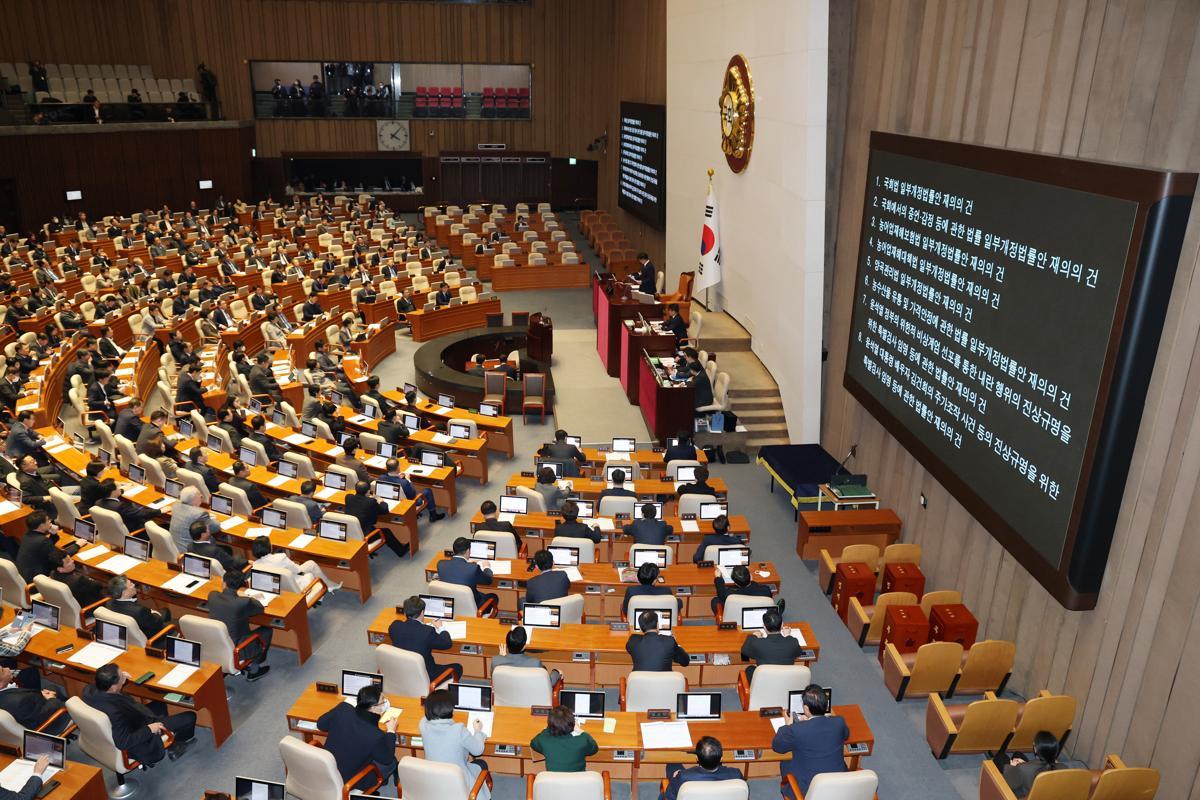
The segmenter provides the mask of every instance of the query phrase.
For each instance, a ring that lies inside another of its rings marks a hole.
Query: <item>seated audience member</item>
[[[677,491],[677,497],[681,497],[687,494],[696,494],[717,496],[717,491],[708,483],[709,473],[707,467],[703,466],[699,466],[694,471],[695,478],[694,482],[680,486]]]
[[[513,523],[499,519],[497,506],[492,500],[485,500],[479,508],[484,520],[478,524],[475,531],[489,531],[506,532],[512,534],[515,546],[519,550],[522,544],[522,540],[519,533]]]
[[[26,583],[32,583],[34,577],[49,574],[54,567],[52,556],[54,552],[58,529],[45,512],[36,510],[26,518],[26,531],[19,544],[16,556],[16,568]]]
[[[437,664],[433,658],[433,650],[449,650],[454,645],[449,632],[445,630],[441,620],[434,620],[432,624],[426,623],[422,619],[425,609],[424,600],[414,595],[405,600],[403,605],[404,619],[395,621],[389,626],[388,633],[390,642],[393,646],[419,655],[423,658],[430,681],[434,680],[448,668],[452,671],[455,681],[461,679],[463,669],[461,664]]]
[[[173,760],[180,757],[195,740],[196,712],[186,711],[168,715],[164,703],[145,705],[123,691],[131,676],[123,671],[113,662],[102,666],[96,671],[94,685],[84,690],[83,699],[88,705],[104,713],[110,722],[114,745],[125,752],[128,757],[148,766],[158,763],[167,755]],[[169,750],[164,746],[163,735],[173,736],[174,740]]]
[[[251,619],[264,613],[264,607],[258,600],[237,593],[245,585],[246,575],[241,569],[234,569],[225,572],[223,576],[224,590],[211,592],[207,598],[210,618],[224,623],[236,648],[256,637],[260,638],[242,650],[243,657],[254,659],[248,668],[247,680],[255,681],[266,675],[271,668],[265,664],[272,639],[272,630],[266,626],[259,626],[251,629]]]
[[[668,305],[666,319],[663,324],[663,330],[675,336],[678,342],[687,338],[687,324],[683,321],[678,304],[672,303]]]
[[[625,483],[627,475],[623,469],[613,469],[611,477],[611,486],[603,490],[599,496],[601,503],[605,497],[632,497],[636,498],[636,492],[626,487]]]
[[[712,523],[713,532],[705,535],[702,539],[693,557],[693,563],[703,562],[706,549],[711,546],[738,546],[744,544],[742,540],[736,536],[729,533],[729,524],[727,516],[723,514],[715,518]]]
[[[370,684],[359,688],[353,705],[338,703],[318,719],[316,727],[327,735],[323,747],[333,755],[343,782],[348,782],[364,768],[372,764],[376,766],[386,783],[395,771],[398,763],[396,756],[398,716],[393,716],[380,730],[380,718],[390,708],[379,685]],[[373,775],[369,774],[353,788],[366,789],[373,785]]]
[[[251,544],[251,551],[254,558],[254,565],[266,567],[291,574],[302,592],[316,580],[321,580],[326,586],[330,594],[341,588],[341,584],[330,581],[316,562],[310,559],[298,564],[283,550],[274,551],[267,536],[261,536],[254,539]]]
[[[498,604],[500,598],[496,594],[479,592],[479,585],[491,585],[494,579],[492,571],[480,567],[470,556],[470,540],[465,537],[457,537],[452,544],[452,558],[440,560],[437,566],[438,579],[450,583],[470,587],[478,608],[489,600]]]
[[[245,563],[241,556],[235,555],[230,547],[215,543],[212,539],[212,533],[210,529],[208,520],[196,519],[189,526],[189,535],[191,539],[187,552],[215,560],[225,571],[238,570],[244,569]]]
[[[543,549],[536,552],[533,557],[534,567],[538,572],[526,581],[526,595],[525,602],[530,603],[539,603],[567,596],[570,592],[570,579],[565,572],[555,569],[553,555],[547,550]]]
[[[565,500],[560,509],[561,519],[556,526],[554,532],[555,536],[578,538],[584,538],[598,544],[602,541],[602,535],[598,528],[589,526],[578,521],[578,504],[572,500]]]
[[[50,556],[50,561],[54,568],[51,577],[65,584],[80,607],[85,608],[101,601],[105,595],[105,589],[102,584],[85,574],[82,569],[78,569],[73,558],[64,551],[54,550]]]
[[[0,710],[7,711],[23,728],[38,729],[65,705],[62,697],[55,690],[22,687],[17,684],[17,673],[8,666],[0,666]],[[57,730],[61,730],[69,724],[71,718],[64,714],[61,718],[61,726],[58,724],[51,726]]]
[[[711,736],[703,736],[697,743],[695,751],[697,758],[697,766],[684,768],[682,764],[675,763],[667,764],[665,771],[668,781],[667,787],[660,795],[660,800],[676,800],[681,786],[685,783],[693,781],[713,781],[734,780],[743,778],[741,771],[735,768],[722,765],[723,749],[720,741]]]
[[[233,477],[229,481],[230,485],[243,491],[251,507],[256,511],[269,504],[266,498],[252,481],[248,477],[251,468],[239,459],[232,466]]]
[[[508,666],[547,669],[540,659],[527,653],[528,633],[524,627],[518,625],[511,628],[506,635],[505,643],[499,647],[499,654],[491,660],[493,668],[499,666]],[[562,676],[556,668],[549,670],[551,685],[557,685]]]
[[[429,522],[435,522],[442,519],[447,515],[438,512],[432,489],[424,486],[419,492],[408,478],[400,469],[399,460],[392,458],[385,462],[385,474],[379,477],[377,481],[393,483],[399,485],[406,499],[411,500],[417,499],[418,493],[424,498],[424,510],[428,513]]]
[[[147,639],[151,639],[171,622],[170,610],[156,611],[138,602],[137,586],[125,576],[119,575],[109,579],[107,590],[109,599],[105,606],[110,610],[133,618]]]
[[[203,497],[199,488],[188,484],[182,488],[178,500],[171,509],[169,532],[181,552],[187,551],[192,545],[193,541],[190,533],[192,524],[197,521],[203,521],[211,534],[216,535],[220,530],[220,525],[201,504]]]
[[[782,625],[782,615],[776,608],[763,613],[764,630],[757,631],[755,635],[746,639],[741,650],[742,661],[754,661],[746,669],[747,679],[752,678],[756,665],[792,665],[802,656],[803,648],[798,640],[791,635],[791,628]]]
[[[370,494],[370,483],[360,480],[355,485],[353,493],[345,495],[345,513],[357,519],[364,537],[377,529],[382,533],[386,546],[400,558],[406,557],[410,550],[409,544],[400,542],[389,526],[379,527],[377,523],[380,518],[387,515],[389,510],[387,505]]]
[[[633,634],[628,638],[626,648],[633,661],[632,670],[664,672],[672,670],[672,663],[686,667],[689,663],[688,654],[676,641],[672,635],[658,633],[658,613],[652,610],[645,610],[639,614],[637,621],[638,629],[642,632]]]
[[[736,595],[769,598],[773,597],[770,586],[753,581],[751,573],[748,567],[744,565],[739,565],[732,568],[730,573],[733,583],[732,587],[725,582],[720,566],[714,568],[714,585],[716,589],[716,595],[710,602],[712,610],[716,612],[718,607],[724,604],[729,596]]]
[[[803,713],[792,715],[792,721],[777,730],[772,742],[772,751],[791,757],[780,764],[781,776],[793,775],[801,793],[806,793],[813,777],[820,773],[833,773],[847,771],[842,749],[849,736],[849,729],[844,719],[830,713],[824,691],[820,685],[810,684],[803,692]]]
[[[586,758],[599,752],[598,745],[593,737],[578,726],[573,710],[563,705],[557,705],[551,709],[547,719],[547,727],[530,742],[531,749],[545,756],[545,770],[553,772],[582,772],[587,770]]]
[[[653,503],[644,503],[641,508],[642,518],[630,524],[623,526],[622,531],[625,535],[633,537],[635,544],[642,544],[658,546],[666,545],[667,537],[673,533],[673,529],[671,525],[662,520],[656,519],[656,509]]]
[[[683,432],[677,437],[678,441],[666,449],[663,457],[665,465],[672,461],[679,460],[697,460],[697,451],[690,438],[690,434]]]
[[[304,507],[313,526],[318,525],[324,514],[324,506],[314,498],[317,485],[313,479],[306,479],[301,483],[299,495],[293,495],[287,499]]]
[[[568,492],[557,485],[554,471],[548,467],[542,467],[538,473],[534,488],[543,498],[547,511],[558,511],[568,496]]]
[[[453,719],[455,709],[453,696],[448,690],[440,689],[433,692],[426,698],[424,718],[420,720],[419,729],[427,761],[451,764],[459,767],[463,771],[464,787],[473,786],[477,778],[487,767],[487,763],[477,757],[483,753],[486,741],[482,720],[476,718],[470,729]],[[478,795],[479,800],[490,800],[485,785]]]
[[[574,445],[566,442],[568,434],[566,430],[560,429],[555,431],[555,441],[545,444],[538,452],[539,457],[560,461],[569,468],[566,477],[576,477],[580,475],[579,468],[586,463],[586,458],[582,451]]]
[[[659,596],[672,596],[674,591],[669,587],[657,584],[660,574],[660,568],[654,563],[644,563],[637,568],[638,585],[628,587],[625,591],[621,609],[622,617],[626,617],[630,600],[636,597]],[[682,598],[677,598],[677,606],[682,612],[683,602]]]
[[[687,382],[694,388],[694,405],[697,410],[695,416],[703,416],[706,412],[698,410],[714,403],[713,387],[710,378],[701,363],[697,362],[690,365],[691,376]]]
[[[1061,747],[1056,737],[1049,731],[1039,731],[1034,738],[1033,751],[1037,761],[1029,761],[1022,755],[1018,754],[1011,757],[1003,769],[1003,776],[1008,786],[1018,798],[1023,798],[1029,795],[1036,777],[1041,773],[1055,769],[1060,766],[1058,759]]]

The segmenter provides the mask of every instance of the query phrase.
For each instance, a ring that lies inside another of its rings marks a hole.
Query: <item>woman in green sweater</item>
[[[531,749],[544,755],[546,760],[546,770],[554,772],[578,772],[586,770],[586,758],[598,752],[598,745],[591,735],[577,728],[573,711],[565,706],[559,705],[552,709],[548,717],[547,728],[536,736],[531,743]]]

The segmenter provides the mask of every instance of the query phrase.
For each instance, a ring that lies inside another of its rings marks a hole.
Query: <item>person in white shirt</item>
[[[341,588],[342,584],[331,581],[314,561],[310,560],[298,565],[288,554],[282,551],[273,552],[267,536],[253,538],[251,549],[255,564],[290,573],[302,591],[306,590],[315,580],[320,579],[328,588],[330,594]]]

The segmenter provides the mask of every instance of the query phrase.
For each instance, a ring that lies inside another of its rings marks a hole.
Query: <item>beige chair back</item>
[[[651,708],[674,707],[676,695],[687,691],[686,678],[681,672],[663,672],[633,671],[628,674],[626,681],[624,711],[643,712]]]
[[[955,604],[961,603],[961,593],[956,590],[937,590],[935,591],[927,592],[920,598],[920,605],[924,614],[928,618],[934,605]]]
[[[5,606],[28,610],[30,606],[30,600],[28,596],[27,584],[17,569],[15,563],[6,559],[0,559],[0,595]]]
[[[749,792],[747,781],[740,779],[729,779],[721,781],[690,781],[682,784],[677,796],[678,800],[747,800]]]
[[[130,533],[118,513],[110,510],[101,508],[94,505],[90,510],[93,521],[96,525],[97,538],[104,543],[118,550],[123,550],[125,537]]]
[[[8,711],[0,710],[0,744],[19,749],[24,747],[24,735],[25,729]]]
[[[887,546],[884,550],[879,568],[881,572],[884,565],[892,563],[911,563],[919,566],[922,553],[921,545],[914,542],[897,542]]]
[[[607,800],[604,777],[601,773],[587,771],[574,773],[560,772],[541,772],[529,777],[532,782],[532,787],[528,800],[561,800],[568,797],[574,800]]]
[[[381,644],[375,648],[376,668],[383,677],[384,692],[391,694],[412,697],[424,697],[428,695],[430,679],[422,656],[416,653],[398,648],[388,644]]]
[[[140,647],[146,647],[147,639],[134,618],[128,615],[113,611],[103,606],[99,606],[93,612],[96,620],[122,625],[127,630],[128,644]]]
[[[496,559],[513,559],[517,558],[518,549],[514,535],[506,531],[477,530],[472,535],[473,540],[479,541],[492,542],[496,544]]]
[[[276,499],[271,503],[272,507],[284,512],[286,516],[286,523],[289,528],[299,528],[303,530],[312,529],[314,525],[305,506],[297,502],[281,499]]]
[[[590,564],[595,563],[595,543],[588,539],[577,537],[556,536],[550,541],[550,546],[574,547],[579,549],[579,564]]]
[[[579,624],[583,623],[584,601],[583,595],[571,594],[566,596],[542,601],[543,605],[554,605],[560,609],[560,624]]]
[[[701,504],[706,503],[717,502],[717,496],[692,493],[688,493],[679,498],[678,505],[678,514],[682,516],[685,514],[694,514],[698,517]]]
[[[334,756],[329,750],[308,744],[297,738],[286,735],[280,742],[279,748],[286,774],[285,792],[298,800],[328,800],[347,796]]]
[[[735,622],[741,628],[744,609],[776,608],[776,603],[769,597],[741,595],[735,594],[727,597],[722,609],[722,622]]]
[[[55,579],[45,575],[36,575],[32,581],[42,601],[58,607],[60,611],[60,624],[65,629],[82,627],[82,615],[80,606],[67,585]]]
[[[434,596],[449,597],[454,600],[454,610],[456,618],[470,618],[478,616],[478,610],[473,592],[470,587],[437,580],[428,582],[427,593]]]
[[[534,667],[499,666],[494,668],[492,673],[493,701],[495,706],[524,708],[553,705],[553,696],[549,673],[544,668]]]
[[[183,468],[177,469],[176,478],[182,484],[195,487],[201,493],[202,501],[205,505],[209,504],[211,500],[211,495],[202,475],[189,469]]]
[[[66,699],[66,706],[73,722],[78,726],[78,744],[85,753],[104,767],[118,774],[128,773],[122,751],[114,744],[111,722],[105,713],[88,705],[79,695]]]
[[[811,670],[805,665],[768,665],[764,664],[757,667],[752,676],[746,710],[751,711],[766,707],[778,706],[787,709],[789,705],[789,691],[801,691],[811,683]]]
[[[218,488],[219,493],[231,499],[234,514],[244,517],[248,517],[253,515],[254,511],[246,494],[242,489],[234,486],[226,482],[221,482]]]
[[[917,651],[917,658],[912,667],[905,696],[910,697],[919,695],[945,691],[954,680],[962,663],[963,647],[957,642],[932,642],[922,645]]]
[[[238,671],[234,663],[234,644],[227,628],[222,622],[205,617],[193,615],[183,615],[178,621],[179,628],[183,637],[200,643],[204,661],[218,664],[225,674],[236,674]]]
[[[868,768],[842,773],[819,773],[814,776],[805,795],[805,800],[873,800],[879,784],[878,775]]]
[[[1106,769],[1101,775],[1092,792],[1090,800],[1154,800],[1160,781],[1160,775],[1157,769],[1147,768],[1122,767],[1113,769]]]

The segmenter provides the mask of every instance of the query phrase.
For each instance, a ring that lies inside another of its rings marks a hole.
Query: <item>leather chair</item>
[[[28,610],[31,606],[31,599],[29,595],[29,587],[33,584],[27,584],[17,569],[13,561],[6,559],[0,559],[0,596],[3,600],[3,605],[24,610]]]
[[[758,596],[736,595],[729,595],[724,604],[718,605],[717,622],[735,622],[741,630],[744,609],[767,608],[775,608],[777,604],[772,598]]]
[[[666,565],[671,566],[674,562],[674,548],[667,545],[658,545],[636,544],[630,544],[629,553],[629,560],[632,565],[634,558],[634,553],[641,551],[654,552],[666,551]]]
[[[24,733],[28,730],[49,733],[56,735],[65,736],[75,731],[77,727],[74,723],[70,723],[65,730],[58,732],[59,722],[68,712],[64,706],[57,711],[37,728],[25,729],[8,711],[0,710],[0,744],[19,750],[24,747]]]
[[[471,535],[473,540],[478,541],[493,542],[496,546],[496,558],[502,560],[513,560],[524,554],[524,541],[520,552],[517,548],[515,535],[506,531],[478,530]]]
[[[839,773],[820,773],[814,776],[810,783],[807,793],[802,793],[793,775],[787,774],[784,784],[790,789],[792,797],[796,800],[874,800],[879,783],[877,773],[868,769]]]
[[[259,511],[252,506],[246,493],[240,488],[234,486],[226,482],[219,483],[218,491],[222,495],[230,498],[232,502],[233,513],[248,519],[257,515]]]
[[[1015,700],[999,699],[992,693],[986,693],[984,698],[966,705],[946,706],[938,694],[929,694],[926,712],[926,739],[934,758],[942,759],[952,754],[977,753],[1004,751],[1011,740],[1021,705]]]
[[[1089,770],[1081,769],[1057,769],[1052,771],[1043,772],[1035,778],[1029,794],[1024,796],[1024,800],[1087,800],[1092,796],[1093,776]],[[980,775],[980,800],[1018,800],[1000,771],[991,759],[986,759],[983,763]],[[1138,796],[1131,794],[1118,795],[1123,800],[1133,800]]]
[[[127,631],[127,638],[130,645],[141,647],[158,647],[157,643],[160,639],[177,631],[176,625],[167,625],[152,637],[147,638],[134,618],[124,614],[110,610],[102,605],[99,605],[92,610],[96,620],[122,625]]]
[[[858,642],[860,646],[874,645],[880,642],[886,615],[886,608],[890,605],[915,605],[917,601],[916,595],[910,592],[887,592],[878,596],[873,604],[863,606],[855,596],[850,596],[847,608],[847,625],[852,635]]]
[[[948,691],[956,679],[963,660],[963,647],[955,642],[932,642],[921,646],[915,654],[901,654],[890,641],[885,648],[883,663],[885,685],[897,700]]]
[[[91,516],[96,525],[97,539],[115,549],[122,550],[125,542],[125,536],[134,534],[136,531],[129,531],[118,513],[110,510],[101,508],[94,505],[91,510]]]
[[[679,498],[677,505],[677,511],[678,515],[693,514],[699,516],[700,506],[705,503],[717,502],[717,497],[713,495],[705,495],[693,493],[688,493]]]
[[[377,668],[383,676],[385,693],[410,697],[424,697],[447,681],[453,679],[453,670],[448,667],[432,678],[428,674],[424,660],[419,654],[386,644],[379,644],[375,650]]]
[[[36,599],[58,607],[60,611],[60,624],[64,629],[77,628],[91,629],[93,623],[87,619],[98,607],[103,606],[107,599],[106,597],[86,607],[81,607],[67,585],[47,575],[36,575],[32,582],[37,592],[31,599]]]
[[[152,520],[146,522],[145,530],[150,539],[152,559],[168,563],[178,563],[181,554],[170,532]]]
[[[346,526],[347,536],[347,541],[355,541],[362,540],[366,542],[368,553],[373,554],[386,544],[382,531],[377,528],[367,532],[363,532],[360,521],[355,517],[344,513],[332,511],[326,511],[322,519],[334,522],[340,522]]]
[[[147,483],[161,491],[165,489],[166,477],[161,465],[157,460],[146,454],[138,454],[137,459],[138,466],[145,470],[146,478]]]
[[[435,762],[410,756],[400,759],[397,774],[399,793],[406,800],[475,800],[485,785],[491,790],[493,783],[490,773],[486,770],[481,771],[472,786],[467,786],[463,770],[458,765]]]
[[[1160,775],[1157,769],[1148,768],[1128,767],[1118,755],[1111,754],[1107,756],[1104,768],[1094,782],[1090,800],[1154,800],[1160,781]]]
[[[183,637],[200,643],[205,661],[218,664],[225,675],[238,675],[254,661],[245,655],[248,648],[255,644],[261,649],[263,643],[261,637],[256,634],[251,635],[244,643],[234,643],[227,628],[222,622],[205,617],[193,615],[183,615],[177,622]],[[226,690],[227,696],[232,694],[232,690],[226,681]]]
[[[596,512],[598,516],[607,517],[613,517],[619,514],[623,514],[632,516],[635,512],[638,498],[632,497],[609,496],[601,499]]]
[[[719,781],[688,781],[681,786],[677,796],[677,800],[747,800],[749,794],[747,781],[741,779],[730,779]]]
[[[644,595],[631,598],[626,611],[626,620],[630,623],[632,628],[636,629],[638,616],[644,611],[667,611],[671,613],[673,621],[678,624],[680,617],[678,602],[675,596],[671,595],[652,596]]]
[[[574,773],[554,772],[541,772],[534,775],[526,775],[526,800],[557,800],[568,797],[578,800],[611,800],[610,774],[607,770],[601,773],[587,771]]]
[[[492,671],[493,702],[495,706],[525,708],[536,706],[553,706],[558,704],[558,693],[562,685],[562,678],[556,683],[551,682],[549,673],[545,668],[535,667],[497,666]]]
[[[316,479],[316,473],[312,463],[308,456],[299,453],[287,452],[282,455],[283,460],[290,462],[297,466],[297,474],[300,479]],[[297,428],[300,426],[293,426]]]
[[[1006,748],[1016,752],[1027,752],[1032,750],[1034,738],[1039,731],[1050,731],[1063,747],[1070,735],[1077,707],[1076,699],[1068,695],[1054,695],[1044,689],[1036,696],[1025,701],[1020,710],[1018,721],[1014,728],[1012,738]]]
[[[1014,642],[999,640],[985,640],[977,642],[965,652],[962,666],[946,696],[983,694],[986,690],[1002,694],[1011,675],[1015,657],[1016,646]]]
[[[546,513],[547,510],[544,496],[532,488],[524,486],[515,486],[515,493],[516,495],[527,499],[530,513]]]
[[[74,531],[74,522],[81,517],[74,499],[57,487],[51,486],[49,490],[50,496],[56,512],[55,517],[55,522],[66,531]]]
[[[477,607],[473,591],[470,587],[437,580],[433,580],[428,582],[427,591],[429,595],[452,598],[454,602],[455,617],[488,617],[495,616],[497,612],[497,604],[490,598],[485,601],[482,607]]]
[[[584,614],[584,596],[580,594],[569,594],[568,596],[543,601],[543,605],[554,605],[560,609],[560,624],[581,624],[585,623]]]
[[[676,695],[687,691],[687,679],[681,672],[666,672],[633,671],[626,676],[621,676],[619,693],[620,699],[620,707],[622,711],[643,712],[653,708],[674,708]]]
[[[115,745],[110,721],[105,713],[88,705],[81,697],[76,696],[66,699],[66,708],[73,721],[78,727],[78,746],[92,759],[116,774],[117,786],[109,793],[109,797],[120,799],[132,797],[137,792],[137,781],[126,777],[128,773],[138,768],[141,764]],[[163,735],[164,747],[174,743],[173,737],[169,733]]]
[[[522,400],[522,412],[523,422],[527,422],[527,416],[530,411],[536,411],[539,415],[539,422],[544,421],[546,410],[546,375],[541,373],[524,373],[522,380],[523,395]]]
[[[880,558],[880,551],[877,546],[868,544],[847,545],[837,557],[833,556],[829,550],[821,549],[818,560],[818,576],[819,584],[827,596],[832,594],[837,565],[841,563],[865,563],[873,571],[878,572],[878,565]]]
[[[203,476],[196,472],[185,468],[178,468],[176,475],[176,480],[185,485],[189,485],[194,487],[201,492],[202,500],[203,504],[207,505],[211,503],[211,494],[204,481]]]
[[[743,709],[751,711],[767,707],[778,706],[786,709],[789,705],[789,691],[801,691],[811,684],[811,670],[805,665],[760,665],[754,670],[752,679],[747,681],[744,670],[738,674],[737,688]]]
[[[288,796],[303,800],[330,800],[347,797],[362,780],[370,778],[373,785],[364,791],[371,795],[382,785],[384,777],[374,763],[370,763],[344,783],[333,754],[325,749],[288,735],[280,741],[279,748],[286,773],[285,791]]]
[[[579,564],[588,564],[595,563],[595,543],[588,539],[579,537],[554,536],[551,540],[549,546],[553,547],[558,546],[579,548]]]
[[[309,515],[307,507],[298,502],[282,499],[276,499],[271,502],[271,507],[285,513],[287,527],[308,530],[312,529],[314,525]]]

